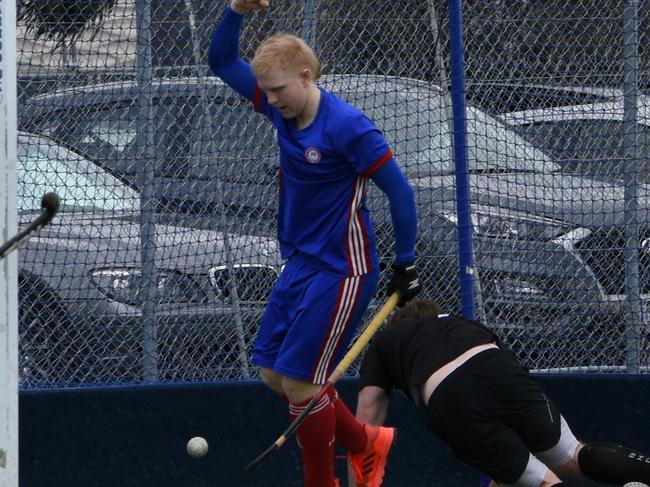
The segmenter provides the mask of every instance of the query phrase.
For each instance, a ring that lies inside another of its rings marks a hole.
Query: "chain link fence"
[[[22,388],[62,387],[159,381],[218,381],[256,378],[249,356],[264,304],[282,266],[275,237],[277,156],[272,127],[208,70],[206,59],[211,33],[228,2],[185,0],[114,0],[33,2],[18,0],[19,218],[23,224],[31,218],[44,191],[57,190],[63,201],[62,211],[50,227],[21,251],[19,258],[20,371]],[[648,363],[645,297],[650,288],[650,249],[648,173],[648,3],[585,0],[575,1],[464,1],[467,90],[467,138],[475,270],[475,299],[478,318],[493,327],[528,367],[540,370],[644,372]],[[250,59],[258,42],[277,29],[298,33],[312,45],[323,63],[322,85],[364,110],[383,130],[416,192],[419,222],[418,255],[425,297],[435,298],[451,311],[459,312],[458,247],[447,3],[439,0],[305,1],[273,1],[269,10],[246,19],[242,35],[241,56]],[[367,201],[373,212],[382,263],[391,264],[392,232],[386,199],[372,186]],[[384,299],[383,282],[369,313]]]

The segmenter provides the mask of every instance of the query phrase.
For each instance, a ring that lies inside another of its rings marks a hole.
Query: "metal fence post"
[[[628,0],[623,8],[624,98],[623,133],[624,155],[625,153],[624,178],[625,194],[624,198],[625,238],[625,261],[626,291],[628,302],[628,318],[625,331],[627,351],[627,367],[629,373],[638,373],[640,358],[640,339],[644,317],[641,307],[640,294],[639,253],[638,194],[638,159],[637,98],[638,88],[637,84],[638,70],[638,0]]]
[[[144,148],[138,175],[141,179],[141,251],[142,279],[141,283],[142,301],[143,361],[143,377],[145,381],[156,381],[158,377],[157,330],[155,314],[156,274],[155,254],[156,250],[155,233],[155,204],[154,193],[155,177],[154,168],[156,153],[154,144],[152,90],[151,14],[151,0],[136,0],[137,28],[137,63],[138,97],[138,119],[137,132],[139,139],[139,146]]]
[[[302,31],[304,41],[317,53],[317,20],[315,16],[315,9],[314,0],[306,0],[303,8]]]
[[[473,282],[474,276],[471,213],[469,186],[466,107],[465,100],[466,91],[462,10],[461,0],[449,0],[450,41],[451,49],[451,81],[452,105],[454,128],[454,154],[456,169],[456,185],[458,224],[459,273],[462,313],[466,318],[475,319],[475,308]]]

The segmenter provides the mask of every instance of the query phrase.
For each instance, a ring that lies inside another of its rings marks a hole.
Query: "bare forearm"
[[[386,418],[388,409],[389,399],[385,392],[381,388],[370,386],[362,389],[359,394],[356,412],[356,417],[360,422],[378,426],[383,424]]]
[[[385,391],[379,387],[373,386],[366,386],[359,392],[356,413],[356,417],[361,423],[377,426],[382,425],[386,419],[388,407],[389,399]],[[348,463],[348,483],[349,487],[357,487],[354,473],[352,468]]]

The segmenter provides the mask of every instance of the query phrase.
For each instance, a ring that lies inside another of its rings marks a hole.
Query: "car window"
[[[124,154],[129,146],[135,142],[137,135],[135,123],[119,118],[112,119],[108,117],[98,117],[98,119],[92,123],[87,125],[87,130],[80,142],[82,144],[91,144],[99,142],[114,148],[117,153]]]
[[[212,178],[220,176],[225,178],[259,180],[269,167],[277,164],[277,146],[271,124],[252,110],[250,103],[237,101],[225,103],[219,98],[211,98],[205,104],[199,96],[174,95],[155,97],[152,106],[154,174],[166,178]],[[108,105],[98,105],[59,111],[39,121],[36,131],[64,141],[117,174],[134,179],[138,172],[145,153],[138,143],[138,107],[134,100]]]
[[[253,111],[251,104],[238,98],[225,101],[220,96],[211,96],[207,103],[198,96],[175,93],[169,96],[155,98],[152,113],[154,172],[158,177],[198,179],[272,184],[274,171],[277,164],[277,145],[271,124],[263,117]],[[365,112],[385,134],[399,163],[411,177],[454,173],[450,106],[441,94],[425,89],[361,91],[348,87],[338,91],[345,99]],[[117,174],[126,176],[134,183],[146,151],[138,146],[137,122],[139,109],[134,100],[117,104],[76,108],[43,118],[38,129],[42,133],[51,134],[71,145]],[[550,157],[489,115],[473,107],[467,107],[467,114],[469,170],[473,172],[510,171],[545,172],[557,170]]]
[[[547,154],[535,147],[496,119],[481,111],[472,107],[467,107],[467,139],[469,160],[468,165],[470,171],[537,172],[543,173],[556,171],[558,168]]]
[[[111,211],[137,211],[139,206],[139,194],[115,178],[102,172],[98,167],[74,153],[56,145],[40,142],[36,139],[21,139],[18,146],[18,207],[21,212],[40,210],[41,197],[48,191],[56,191],[61,200],[61,211],[87,209]]]
[[[183,97],[165,96],[155,98],[154,103],[156,107],[154,124],[158,127],[159,149],[155,171],[155,175],[170,178],[184,178],[189,176],[190,168],[193,162],[190,158],[191,154],[192,131],[196,130],[195,124],[197,119],[195,104],[190,105]]]
[[[623,124],[617,120],[571,120],[565,121],[539,122],[517,126],[516,130],[534,145],[548,152],[564,171],[573,172],[596,177],[623,177],[626,166],[624,162],[628,159],[625,155]],[[650,127],[638,123],[636,148],[639,161],[639,171],[646,179],[650,165]]]
[[[81,107],[72,107],[68,109],[56,111],[36,121],[36,125],[30,128],[31,131],[50,136],[82,152],[93,160],[101,162],[109,170],[119,175],[130,176],[137,174],[139,166],[133,162],[138,158],[137,144],[138,108],[122,103],[107,105],[92,105]]]
[[[386,92],[367,93],[349,92],[342,96],[366,113],[382,131],[393,148],[396,158],[410,177],[440,174],[452,174],[454,170],[452,147],[451,106],[445,104],[442,96],[431,92],[418,93]],[[472,107],[467,107],[469,171],[538,172],[549,172],[557,169],[550,157],[489,115]]]
[[[249,102],[236,100],[226,102],[218,98],[211,98],[204,102],[198,97],[193,97],[185,101],[185,106],[192,109],[192,123],[184,128],[188,141],[188,154],[192,162],[188,172],[194,178],[217,178],[227,181],[231,180],[240,182],[249,181],[260,183],[264,181],[269,169],[278,165],[277,145],[272,125],[266,118],[255,112]]]
[[[579,88],[575,89],[563,86],[542,86],[514,83],[492,82],[467,82],[467,99],[472,105],[492,114],[501,114],[518,111],[592,103],[607,101],[608,97],[597,90],[591,91],[586,88],[584,92]]]

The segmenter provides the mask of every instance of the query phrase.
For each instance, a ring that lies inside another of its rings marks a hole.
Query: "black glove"
[[[392,264],[391,268],[393,273],[387,287],[387,292],[389,296],[395,292],[399,292],[400,298],[398,302],[398,306],[401,307],[417,295],[420,291],[421,287],[415,264],[411,263],[412,264]]]

